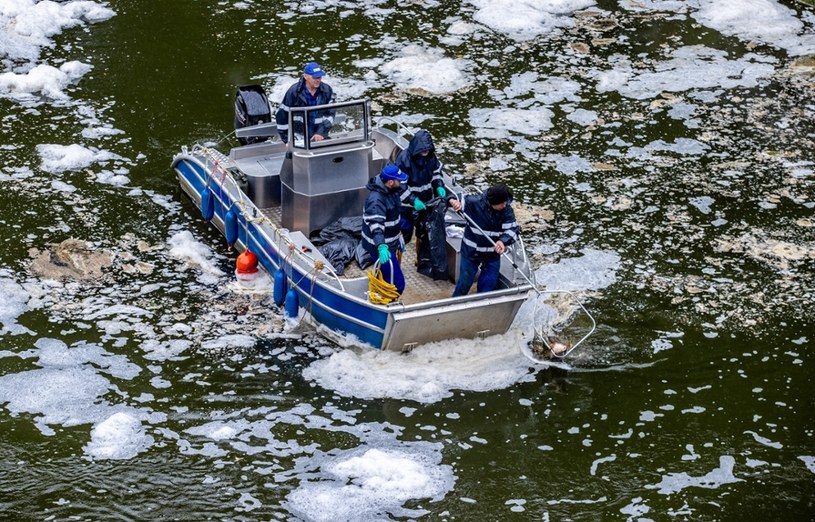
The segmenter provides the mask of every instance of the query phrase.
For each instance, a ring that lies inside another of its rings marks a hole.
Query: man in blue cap
[[[304,68],[302,78],[288,89],[276,113],[277,130],[283,142],[288,143],[290,107],[308,107],[332,103],[334,97],[332,88],[328,84],[321,82],[325,71],[315,62],[308,62]],[[326,139],[333,124],[334,110],[325,111],[312,111],[308,113],[309,117],[308,134],[310,141],[318,142]],[[302,113],[295,113],[293,119],[298,131],[302,131]]]
[[[400,226],[401,184],[407,182],[408,177],[395,165],[386,165],[378,175],[369,180],[367,187],[370,192],[365,202],[363,210],[362,243],[365,250],[375,260],[379,261],[383,277],[388,282],[394,285],[399,294],[403,293],[405,286],[405,280],[395,253],[403,248],[403,241]]]

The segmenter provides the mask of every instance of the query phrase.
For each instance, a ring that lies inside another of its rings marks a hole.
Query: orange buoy
[[[246,250],[237,257],[236,264],[236,269],[239,274],[252,274],[258,272],[258,256],[249,250]]]

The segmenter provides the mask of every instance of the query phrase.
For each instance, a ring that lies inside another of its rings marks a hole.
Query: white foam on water
[[[58,180],[53,180],[50,186],[57,192],[72,193],[76,191],[76,187],[72,185]]]
[[[501,90],[489,89],[490,96],[499,101],[510,100],[527,100],[549,106],[561,102],[579,102],[583,99],[579,96],[581,84],[573,80],[557,77],[549,77],[539,81],[539,74],[531,70],[512,75],[509,85]]]
[[[96,181],[100,183],[105,184],[116,186],[125,186],[130,183],[130,179],[125,175],[121,174],[117,174],[108,170],[102,170],[96,174]]]
[[[7,410],[14,415],[24,414],[33,414],[36,427],[45,435],[54,435],[55,431],[49,425],[73,426],[92,423],[104,414],[105,407],[96,404],[97,400],[106,393],[110,385],[109,381],[90,368],[81,367],[66,369],[41,369],[9,374],[0,376],[0,403],[4,403]]]
[[[779,449],[783,448],[783,444],[779,442],[772,441],[769,439],[758,434],[758,433],[749,430],[744,432],[746,434],[752,435],[755,441],[761,444],[775,449]]]
[[[748,41],[753,40],[773,45],[786,50],[790,55],[797,56],[815,53],[815,35],[804,33],[804,25],[795,11],[773,0],[719,0],[711,2],[697,0],[698,10],[691,13],[691,17],[703,25],[716,30],[726,35],[734,36]]]
[[[207,340],[200,345],[204,349],[212,350],[230,348],[253,348],[257,342],[256,336],[241,334],[230,334]]]
[[[519,339],[516,332],[511,331],[506,334],[481,340],[457,340],[432,343],[418,347],[408,354],[370,350],[359,353],[347,349],[333,354],[328,358],[316,361],[303,370],[303,377],[342,395],[366,399],[383,398],[407,399],[423,403],[434,403],[451,396],[454,390],[483,391],[507,388],[517,383],[535,379],[527,362],[519,353]]]
[[[66,145],[52,144],[41,144],[37,146],[37,151],[42,161],[40,167],[45,171],[51,173],[59,173],[67,171],[74,171],[84,169],[96,163],[106,163],[110,161],[125,160],[120,156],[105,150],[101,150],[94,147],[87,147],[77,144]]]
[[[292,513],[307,520],[322,521],[368,521],[407,517],[419,517],[429,512],[423,509],[408,509],[401,507],[408,501],[426,499],[433,501],[440,500],[451,490],[455,479],[450,465],[440,465],[441,457],[437,450],[430,451],[422,446],[415,444],[405,448],[371,448],[364,446],[330,457],[322,463],[320,476],[314,480],[305,480],[287,497],[286,506]]]
[[[630,517],[626,520],[641,520],[646,521],[653,520],[644,516],[651,511],[651,507],[644,503],[644,499],[640,497],[636,497],[628,504],[619,509],[620,513],[628,515]]]
[[[226,275],[215,263],[215,255],[209,247],[196,240],[190,231],[185,230],[176,233],[168,239],[168,245],[170,246],[169,255],[174,258],[184,262],[188,266],[196,268],[201,271],[200,281],[205,284],[213,284],[217,282]]]
[[[623,96],[641,100],[654,98],[665,92],[677,93],[699,89],[730,89],[738,87],[755,87],[761,78],[767,78],[774,74],[775,59],[750,53],[738,59],[729,59],[726,52],[699,45],[679,47],[671,53],[671,59],[653,64],[650,70],[642,70],[639,65],[636,69],[628,57],[619,56],[610,58],[609,62],[612,67],[608,70],[595,72],[598,92],[618,91]]]
[[[36,354],[39,359],[38,364],[43,367],[50,368],[70,368],[90,363],[93,367],[98,368],[101,373],[106,373],[114,377],[129,380],[134,378],[142,372],[138,365],[131,363],[126,356],[111,354],[98,345],[81,342],[70,347],[60,340],[45,338],[41,338],[34,344],[39,350]]]
[[[477,9],[473,16],[474,21],[481,23],[493,30],[504,34],[517,41],[527,41],[542,35],[558,34],[558,30],[574,26],[575,22],[571,14],[575,11],[587,8],[595,4],[594,0],[552,0],[545,2],[540,2],[533,0],[468,0]]]
[[[440,48],[432,48],[417,44],[398,44],[387,36],[380,44],[394,56],[359,60],[352,63],[363,72],[363,79],[333,76],[329,67],[323,81],[330,85],[340,100],[350,99],[362,97],[373,86],[389,83],[398,89],[408,91],[418,91],[433,95],[443,95],[452,93],[472,85],[472,80],[467,72],[473,65],[469,60],[449,57]],[[272,86],[266,91],[274,112],[277,106],[290,86],[299,80],[300,75],[298,71],[293,74],[270,74],[265,76],[272,78]],[[439,75],[440,69],[446,72]]]
[[[697,487],[709,489],[715,489],[723,485],[744,481],[736,477],[733,473],[735,463],[735,459],[731,456],[721,456],[719,459],[719,467],[702,476],[698,477],[692,476],[687,473],[669,473],[663,477],[660,483],[644,485],[648,489],[657,489],[659,494],[670,495],[691,487]]]
[[[56,435],[52,425],[58,425],[67,427],[94,423],[109,416],[116,411],[129,411],[129,415],[147,418],[149,414],[123,406],[112,406],[104,403],[102,398],[110,389],[111,383],[91,367],[85,365],[62,368],[47,368],[0,376],[0,403],[5,403],[5,408],[14,415],[25,414],[33,415],[35,426],[45,435]]]
[[[700,197],[689,198],[689,203],[700,211],[704,214],[710,214],[711,210],[711,206],[715,203],[714,199],[708,196],[700,196]]]
[[[36,341],[33,349],[18,353],[2,352],[0,357],[17,357],[35,360],[43,368],[0,376],[0,402],[12,415],[31,414],[35,425],[44,435],[51,436],[57,434],[52,425],[67,427],[89,424],[96,424],[86,451],[89,456],[101,458],[130,458],[152,445],[152,438],[145,436],[141,427],[141,419],[159,423],[167,419],[165,415],[142,410],[119,404],[111,405],[104,400],[105,395],[116,388],[101,372],[116,378],[130,380],[136,377],[141,370],[124,356],[110,354],[97,345],[79,343],[70,347],[58,339],[42,338]]]
[[[144,433],[144,428],[141,421],[132,415],[122,412],[117,412],[94,426],[91,432],[91,440],[83,449],[88,456],[98,460],[104,459],[115,460],[123,460],[132,458],[153,445],[154,439]]]
[[[572,176],[578,172],[594,172],[595,169],[591,162],[577,155],[573,155],[565,156],[557,154],[550,154],[542,158],[546,161],[555,162],[555,168],[560,172],[568,176]]]
[[[639,0],[635,2],[620,2],[620,8],[636,11],[649,11],[672,12],[682,15],[687,14],[700,24],[728,36],[733,36],[748,42],[756,41],[783,49],[793,56],[812,54],[815,50],[815,35],[808,34],[799,16],[795,11],[775,0],[718,0],[714,2],[703,0],[666,1],[656,0]]]
[[[115,12],[99,3],[87,0],[60,2],[32,0],[4,0],[0,5],[0,56],[4,57],[2,62],[5,67],[10,67],[12,63],[30,63],[39,59],[42,48],[56,46],[52,38],[69,28],[105,20],[115,16]]]
[[[92,69],[92,66],[76,61],[72,61],[62,64],[57,68],[50,65],[42,64],[38,65],[26,73],[19,74],[12,72],[0,73],[0,94],[19,99],[25,99],[36,93],[55,100],[64,100],[69,98],[64,89],[79,79]]]
[[[591,465],[590,470],[590,475],[595,476],[599,467],[599,465],[605,463],[609,462],[613,462],[617,460],[617,455],[612,453],[611,455],[604,457],[599,458],[594,460]]]
[[[616,281],[616,272],[620,265],[621,258],[617,253],[590,249],[585,249],[580,257],[561,259],[558,263],[540,266],[535,272],[535,279],[538,284],[548,290],[586,291],[591,290],[598,290],[608,287]]]
[[[379,69],[380,73],[398,88],[404,90],[420,90],[436,95],[452,93],[469,86],[472,82],[466,72],[472,66],[468,60],[447,57],[442,50],[435,48],[428,48],[418,45],[409,45],[399,50],[398,56],[384,63]]]
[[[24,288],[15,281],[10,272],[6,269],[0,269],[0,293],[3,297],[0,301],[0,326],[1,324],[0,334],[20,335],[25,333],[34,335],[34,332],[18,323],[17,320],[23,313],[29,310],[28,304],[31,296]]]
[[[504,108],[482,109],[470,109],[468,117],[477,137],[488,138],[504,138],[516,133],[536,136],[553,127],[552,118],[554,114],[550,109],[543,107],[528,109]]]
[[[587,126],[592,125],[598,122],[600,118],[599,118],[598,112],[579,108],[567,114],[566,119],[582,126]]]
[[[32,177],[34,174],[30,168],[26,166],[18,167],[8,166],[4,166],[2,170],[5,171],[0,173],[0,182],[9,181],[20,181]],[[11,174],[7,174],[4,172],[8,172]]]

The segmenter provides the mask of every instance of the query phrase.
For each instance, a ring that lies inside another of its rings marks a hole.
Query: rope
[[[251,239],[248,229],[250,223],[257,227],[265,224],[272,229],[274,240],[280,247],[282,253],[287,246],[289,251],[282,262],[283,269],[292,284],[293,258],[296,256],[300,262],[313,265],[317,269],[313,272],[312,291],[317,277],[321,274],[325,277],[332,277],[343,291],[344,285],[332,267],[318,260],[299,250],[289,237],[287,229],[278,227],[273,220],[269,218],[261,212],[254,215],[248,210],[253,207],[251,201],[239,186],[230,172],[230,168],[238,168],[232,160],[217,150],[200,144],[194,144],[192,152],[204,156],[212,166],[212,171],[206,170],[208,188],[213,182],[224,188],[226,183],[231,183],[235,187],[234,194],[229,194],[232,199],[229,208],[238,210],[242,218],[247,248]],[[224,194],[223,189],[217,197],[223,211],[225,204],[222,198]],[[309,272],[303,276],[308,277]]]
[[[380,268],[367,272],[369,283],[369,299],[372,304],[387,304],[398,299],[400,295],[396,290],[396,286],[385,281]]]

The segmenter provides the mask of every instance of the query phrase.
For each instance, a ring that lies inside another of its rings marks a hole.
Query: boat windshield
[[[291,107],[289,113],[290,117],[289,128],[292,135],[294,147],[307,150],[346,143],[365,142],[369,141],[369,100],[365,99],[346,102],[308,107]],[[315,134],[323,137],[320,141],[315,140]]]

